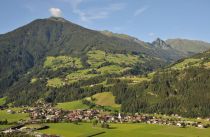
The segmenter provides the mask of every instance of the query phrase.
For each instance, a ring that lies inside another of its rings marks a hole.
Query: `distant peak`
[[[156,40],[152,42],[152,45],[159,48],[166,49],[171,48],[170,45],[169,45],[163,40],[159,38],[156,39]]]

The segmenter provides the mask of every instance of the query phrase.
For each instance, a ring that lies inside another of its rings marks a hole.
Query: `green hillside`
[[[170,40],[166,40],[166,43],[170,45],[173,48],[179,51],[189,54],[193,54],[203,52],[209,49],[210,49],[210,43],[205,42],[201,41],[192,40],[182,39],[168,39]]]
[[[170,53],[161,49],[153,47],[149,44],[131,37],[127,38],[112,36],[111,37],[103,33],[85,28],[68,21],[62,18],[51,17],[46,19],[38,19],[26,25],[8,33],[0,35],[0,96],[8,96],[7,102],[13,102],[17,105],[24,104],[30,104],[41,97],[45,98],[50,101],[69,101],[97,93],[95,90],[90,93],[86,93],[81,87],[90,85],[100,83],[107,78],[116,77],[131,74],[143,74],[154,70],[182,57],[181,55],[171,51]],[[100,91],[106,91],[103,87]],[[81,96],[76,96],[81,92]],[[69,93],[72,89],[74,92]],[[62,99],[64,95],[66,98]]]
[[[177,50],[175,50],[168,45],[163,41],[158,39],[153,43],[146,43],[130,36],[111,33],[106,33],[87,29],[61,18],[52,17],[45,19],[38,19],[24,26],[6,34],[0,35],[0,97],[7,97],[6,104],[12,103],[17,106],[26,104],[29,105],[33,104],[38,99],[43,98],[48,102],[68,102],[82,99],[103,92],[112,91],[113,85],[123,80],[129,86],[133,86],[144,83],[149,83],[153,81],[151,76],[147,76],[147,74],[171,63],[176,60],[186,56]],[[209,64],[196,59],[188,59],[184,63],[174,66],[173,71],[183,70],[190,63],[199,63],[203,64],[204,68],[209,68]],[[152,97],[157,94],[150,91],[146,94],[141,94],[136,97],[138,97],[150,95],[153,102],[160,100]],[[133,96],[132,91],[127,97]],[[121,104],[122,100],[116,103]],[[120,98],[116,97],[116,101]]]
[[[204,117],[208,117],[210,112],[210,75],[210,71],[209,67],[210,61],[210,50],[201,54],[198,54],[190,58],[182,59],[171,65],[163,69],[156,71],[152,76],[148,75],[147,77],[152,79],[140,83],[129,85],[128,82],[122,81],[114,85],[113,89],[113,93],[116,97],[116,102],[122,104],[122,110],[126,112],[139,112],[150,113],[173,114],[179,114],[183,116],[192,117],[197,117],[199,116]]]

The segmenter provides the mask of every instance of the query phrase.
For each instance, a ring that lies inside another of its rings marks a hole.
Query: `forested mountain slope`
[[[60,90],[68,85],[68,89],[75,86],[71,86],[71,84],[76,83],[80,80],[86,80],[97,77],[108,77],[106,75],[112,75],[116,72],[121,73],[117,75],[124,75],[124,73],[142,73],[154,70],[154,69],[162,66],[167,63],[180,58],[180,56],[176,56],[169,54],[163,50],[154,48],[143,42],[140,43],[132,40],[108,36],[97,31],[87,29],[72,23],[62,18],[51,17],[46,19],[38,19],[24,26],[6,34],[0,35],[0,96],[8,94],[10,100],[10,96],[19,102],[19,97],[25,97],[25,100],[21,100],[23,104],[29,102],[28,98],[35,98],[30,100],[31,103],[38,98],[48,96],[44,93],[50,93],[55,90]],[[141,69],[136,71],[135,67]],[[68,98],[61,101],[72,99],[67,97]]]
[[[166,43],[159,39],[158,39],[153,43],[146,43],[130,36],[108,33],[103,33],[98,31],[90,30],[70,22],[62,18],[51,17],[46,19],[38,19],[22,27],[0,36],[0,96],[7,96],[7,103],[12,102],[16,105],[31,104],[39,98],[43,98],[48,101],[53,102],[61,102],[75,100],[90,96],[99,92],[110,91],[113,85],[112,80],[115,78],[132,75],[146,74],[147,73],[162,67],[174,61],[186,56],[180,52],[168,46],[168,48],[164,48],[164,45],[157,45]]]
[[[205,117],[209,116],[210,112],[210,51],[203,52],[205,53],[198,54],[189,58],[182,59],[164,69],[159,70],[154,73],[149,74],[146,78],[148,79],[138,84],[129,84],[128,82],[122,81],[114,85],[113,89],[113,93],[116,97],[116,102],[122,104],[122,111],[129,112],[163,113],[164,114],[179,114],[183,116],[194,117],[200,116]]]

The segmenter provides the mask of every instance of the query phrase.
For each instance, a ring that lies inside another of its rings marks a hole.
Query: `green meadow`
[[[8,109],[4,110],[0,110],[0,120],[6,120],[7,118],[8,122],[16,122],[20,120],[25,120],[29,118],[29,115],[25,113],[17,113],[18,111],[22,109],[23,108],[8,108],[11,110],[15,111],[16,113],[15,114],[11,114],[7,113],[7,111]]]
[[[143,61],[139,60],[139,57],[135,55],[125,54],[115,54],[107,53],[103,51],[99,50],[92,50],[94,51],[89,51],[87,54],[88,58],[88,62],[91,66],[92,67],[97,67],[106,62],[112,63],[120,65],[124,64],[125,65],[132,65],[136,63],[137,62],[141,62]]]
[[[98,105],[105,106],[109,106],[113,108],[120,108],[120,105],[115,103],[115,98],[112,94],[111,92],[102,92],[104,93],[99,93],[92,96],[92,98],[96,99],[95,100],[94,103]]]
[[[0,125],[0,131],[7,128],[11,127],[13,125]]]
[[[83,67],[79,58],[75,58],[68,56],[59,56],[55,57],[51,56],[48,56],[45,61],[44,64],[44,68],[48,68],[53,70],[55,71],[61,68],[66,68],[70,67],[77,68],[81,68]]]
[[[178,63],[171,67],[174,69],[178,69],[179,70],[184,69],[189,66],[199,66],[201,62],[201,60],[200,59],[192,58],[188,58],[190,59],[186,59],[180,63]]]
[[[89,108],[87,105],[83,104],[81,100],[76,100],[78,101],[66,102],[62,103],[58,103],[56,107],[59,108],[63,109],[64,110],[70,110],[81,109],[85,109]]]
[[[181,128],[173,126],[154,125],[150,124],[110,124],[111,128],[109,129],[103,129],[98,126],[97,127],[93,127],[91,123],[81,123],[77,125],[70,123],[51,123],[53,124],[48,124],[49,128],[44,130],[41,130],[40,132],[49,134],[53,134],[60,135],[64,137],[86,137],[90,136],[103,137],[210,137],[210,129],[205,129],[191,128]],[[103,133],[102,134],[96,135],[94,135],[99,133]]]

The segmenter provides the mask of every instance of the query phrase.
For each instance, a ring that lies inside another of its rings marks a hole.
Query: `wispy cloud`
[[[142,7],[138,9],[134,12],[134,16],[139,16],[140,15],[148,9],[148,7]]]
[[[148,36],[153,37],[157,36],[156,35],[154,32],[150,32],[149,34],[148,32]]]
[[[87,9],[81,9],[80,6],[85,0],[63,0],[61,1],[68,2],[72,8],[72,12],[78,15],[80,20],[84,22],[90,22],[94,20],[101,19],[103,19],[109,17],[111,13],[118,11],[119,11],[125,8],[125,3],[117,3],[109,4],[109,5],[105,7],[106,6],[98,8],[97,6],[97,8],[93,7],[91,9],[91,7]]]

